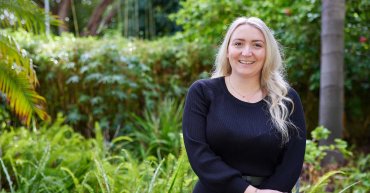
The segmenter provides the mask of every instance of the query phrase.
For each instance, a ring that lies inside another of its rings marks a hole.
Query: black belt
[[[262,182],[267,178],[265,177],[249,176],[242,176],[242,180],[243,179],[247,181],[252,185],[254,186],[258,186],[262,184]]]

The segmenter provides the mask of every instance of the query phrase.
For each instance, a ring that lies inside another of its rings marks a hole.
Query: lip
[[[248,64],[246,65],[250,64],[254,64],[256,62],[254,61],[250,61],[242,60],[238,60],[239,63],[244,64]]]

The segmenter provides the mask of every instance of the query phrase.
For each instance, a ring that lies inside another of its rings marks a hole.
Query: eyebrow
[[[237,41],[246,41],[244,39],[238,38],[237,39],[233,39],[232,42]],[[252,42],[260,42],[265,43],[263,40],[252,40]]]

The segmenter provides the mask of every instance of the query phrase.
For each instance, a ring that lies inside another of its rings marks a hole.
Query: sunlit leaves
[[[0,33],[0,59],[2,59],[0,62],[0,91],[4,93],[9,100],[9,106],[21,120],[21,121],[29,126],[31,118],[33,114],[37,114],[40,118],[44,120],[48,118],[48,114],[46,112],[44,108],[45,104],[45,99],[39,95],[34,91],[34,87],[37,82],[36,76],[29,58],[23,56],[21,52],[15,42],[12,38],[6,35]]]
[[[45,14],[43,10],[39,8],[39,6],[32,1],[28,0],[0,0],[0,26],[4,27],[19,28],[23,28],[29,31],[40,33],[45,33]],[[60,23],[54,16],[50,16],[51,20],[50,21],[52,25],[57,25]]]
[[[71,127],[63,124],[64,118],[58,117],[53,125],[44,125],[36,132],[31,131],[21,128],[14,130],[4,131],[0,137],[0,144],[2,151],[0,170],[7,172],[1,188],[12,189],[17,192],[105,192],[118,193],[145,192],[160,193],[165,192],[169,193],[190,192],[197,179],[191,170],[184,147],[181,145],[181,154],[177,156],[171,154],[160,160],[152,156],[146,157],[142,160],[133,156],[132,152],[126,150],[124,144],[133,142],[132,138],[125,136],[117,137],[111,142],[105,140],[99,124],[95,124],[95,137],[88,139],[73,131]],[[179,134],[177,140],[181,140]]]
[[[43,121],[49,117],[45,110],[45,99],[35,92],[35,87],[38,82],[32,61],[28,58],[26,50],[20,49],[14,40],[3,31],[0,31],[0,61],[1,66],[0,73],[0,91],[5,94],[9,101],[10,108],[21,120],[24,124],[29,125],[33,114],[38,115]],[[22,28],[28,31],[39,33],[43,33],[45,28],[44,22],[45,14],[33,1],[25,0],[12,0],[8,1],[0,0],[0,27]],[[58,24],[57,20],[52,16],[51,24]]]

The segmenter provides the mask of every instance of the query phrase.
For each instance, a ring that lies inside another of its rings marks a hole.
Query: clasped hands
[[[244,193],[282,193],[284,192],[276,191],[278,190],[264,189],[258,189],[250,185],[249,185],[245,191]]]

